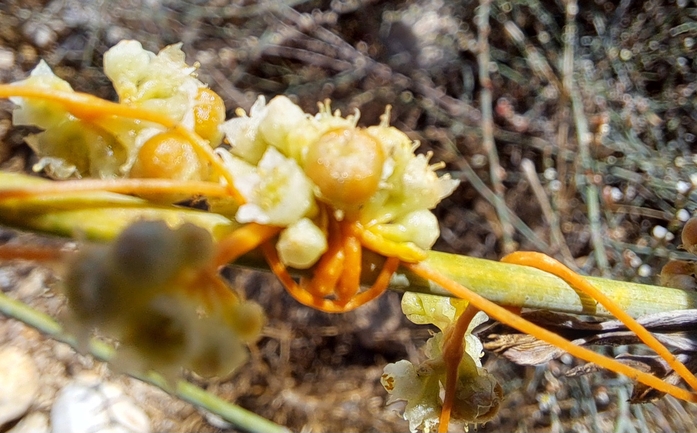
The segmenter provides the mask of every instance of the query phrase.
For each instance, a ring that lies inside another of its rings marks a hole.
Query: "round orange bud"
[[[665,287],[669,287],[687,290],[693,290],[697,289],[697,281],[695,278],[695,268],[696,262],[677,260],[670,260],[662,269],[660,275],[660,284]]]
[[[682,246],[688,251],[694,254],[697,254],[697,217],[693,217],[688,220],[683,229],[682,234]]]
[[[202,180],[207,178],[208,166],[202,162],[192,145],[183,137],[172,131],[168,131],[156,135],[146,141],[140,149],[136,161],[130,171],[130,178],[159,178],[177,180]]]
[[[381,177],[383,165],[385,161],[384,151],[379,143],[364,131],[354,128],[345,128],[332,130],[324,134],[313,144],[309,148],[306,156],[305,171],[307,175],[319,188],[324,200],[338,209],[355,209],[365,202],[377,191]]]
[[[225,120],[226,115],[225,108],[222,98],[210,89],[206,88],[201,88],[198,92],[193,110],[195,123],[195,132],[203,138],[209,141],[212,147],[216,147],[222,142],[223,134],[219,127]]]

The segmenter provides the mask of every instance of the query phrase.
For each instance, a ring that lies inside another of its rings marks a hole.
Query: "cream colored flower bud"
[[[298,269],[306,269],[314,265],[317,261],[328,248],[327,241],[325,234],[308,218],[303,218],[281,232],[279,239],[276,246],[280,259],[285,265]]]
[[[302,109],[285,96],[277,96],[271,100],[266,107],[267,111],[265,116],[261,120],[259,124],[259,131],[264,140],[269,144],[275,147],[285,155],[290,157],[293,153],[291,150],[293,143],[288,139],[288,135],[294,130],[308,127],[310,122],[307,115],[302,110]]]
[[[255,165],[260,161],[268,145],[259,132],[259,127],[261,122],[265,117],[268,111],[264,97],[260,96],[251,108],[248,116],[241,108],[237,110],[238,117],[229,120],[223,123],[220,128],[231,145],[231,153],[249,163]]]
[[[437,239],[440,233],[438,221],[433,213],[425,209],[420,209],[397,218],[393,223],[385,224],[380,227],[380,233],[391,240],[398,242],[412,242],[421,248],[427,250],[431,248]]]
[[[118,93],[121,98],[129,98],[135,95],[138,89],[138,84],[147,75],[149,63],[155,58],[155,54],[149,51],[145,50],[140,42],[133,40],[123,40],[106,52],[103,59],[104,71],[107,76],[112,82]]]

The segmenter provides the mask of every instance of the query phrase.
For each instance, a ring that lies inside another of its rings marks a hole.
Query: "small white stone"
[[[207,422],[214,427],[223,430],[228,430],[233,428],[234,426],[230,423],[226,421],[220,416],[207,411],[202,411]]]
[[[70,383],[61,389],[51,409],[51,424],[53,433],[87,433],[99,431],[108,426],[109,418],[105,410],[106,399],[94,388],[78,383]]]
[[[676,216],[679,221],[684,222],[688,221],[690,217],[690,213],[685,209],[680,209],[676,214]]]
[[[551,167],[550,167],[546,169],[545,170],[543,174],[545,179],[549,181],[551,181],[557,178],[558,174],[556,169]]]
[[[125,396],[123,396],[120,400],[110,405],[109,410],[111,421],[117,425],[124,428],[129,432],[136,433],[150,433],[150,421],[146,413]]]
[[[16,419],[27,412],[33,402],[39,388],[39,376],[34,361],[27,354],[15,347],[5,347],[0,352],[0,425]]]
[[[664,239],[666,235],[668,232],[666,228],[662,226],[658,225],[655,225],[653,229],[652,233],[655,238],[658,239]]]
[[[622,200],[623,196],[623,195],[622,191],[618,188],[617,187],[613,187],[610,192],[611,197],[614,202],[618,202]]]
[[[83,381],[79,379],[63,388],[60,392],[51,410],[52,433],[150,433],[150,421],[146,413],[133,403],[131,399],[122,392],[121,388],[112,383],[94,384],[88,379]]]
[[[17,291],[17,296],[25,302],[34,298],[47,290],[46,283],[46,272],[40,268],[34,268],[27,277],[22,280]]]
[[[652,274],[652,270],[650,266],[646,264],[642,264],[637,271],[637,274],[642,277],[647,277],[651,275]]]
[[[50,433],[48,416],[41,412],[32,412],[24,417],[11,429],[6,433]]]
[[[676,185],[677,192],[681,194],[685,194],[689,191],[691,187],[690,183],[683,181],[678,181]]]
[[[14,66],[15,62],[15,56],[13,52],[9,50],[3,49],[5,48],[0,48],[0,69],[8,69]]]

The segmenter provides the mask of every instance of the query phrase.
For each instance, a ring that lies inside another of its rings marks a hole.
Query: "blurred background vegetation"
[[[102,54],[121,39],[137,39],[151,52],[181,41],[189,62],[199,62],[199,77],[224,98],[230,117],[238,106],[248,110],[259,95],[288,94],[308,112],[315,112],[317,102],[328,98],[343,113],[361,110],[361,125],[376,124],[388,103],[392,106],[392,124],[422,143],[419,152],[431,151],[463,185],[437,209],[443,235],[434,249],[492,259],[516,249],[542,251],[587,274],[652,283],[668,258],[689,257],[678,248],[680,227],[696,211],[697,165],[697,64],[696,60],[697,6],[694,1],[481,1],[333,1],[5,0],[0,5],[0,82],[21,80],[42,58],[76,89],[112,99],[116,96],[101,69]],[[231,270],[231,278],[268,307],[272,321],[250,367],[231,380],[208,384],[209,389],[284,425],[303,431],[405,431],[406,423],[384,406],[384,392],[377,382],[385,363],[404,358],[416,359],[429,331],[411,326],[400,316],[398,298],[394,293],[350,315],[332,316],[297,307],[269,276]],[[520,368],[491,356],[487,365],[499,374],[509,397],[500,417],[479,431],[663,431],[692,429],[692,418],[681,404],[669,399],[656,405],[627,406],[627,380],[607,375],[567,379],[562,374],[574,361],[565,359],[537,369]],[[34,160],[21,139],[27,129],[10,127],[10,103],[2,100],[0,115],[0,160],[4,169],[28,169]],[[202,420],[201,430],[216,431]]]

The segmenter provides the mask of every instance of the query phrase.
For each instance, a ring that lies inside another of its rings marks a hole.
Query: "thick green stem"
[[[8,226],[73,237],[101,240],[108,240],[116,236],[130,223],[139,219],[162,219],[173,225],[185,222],[191,222],[210,231],[219,240],[240,226],[231,219],[219,214],[167,206],[155,206],[138,198],[105,192],[93,193],[80,192],[63,196],[35,197],[0,200],[0,223]],[[568,313],[610,316],[609,312],[585,295],[576,292],[560,279],[542,271],[523,266],[432,251],[423,263],[490,300],[504,306],[536,308]],[[651,313],[697,308],[697,293],[655,286],[588,277],[591,282],[634,318]],[[451,296],[435,284],[401,268],[391,280],[390,289]],[[37,186],[47,181],[30,176],[0,172],[0,198],[2,189]],[[263,270],[270,270],[260,254],[251,254],[239,259],[236,264]],[[383,259],[373,254],[364,254],[363,269],[382,266]]]

